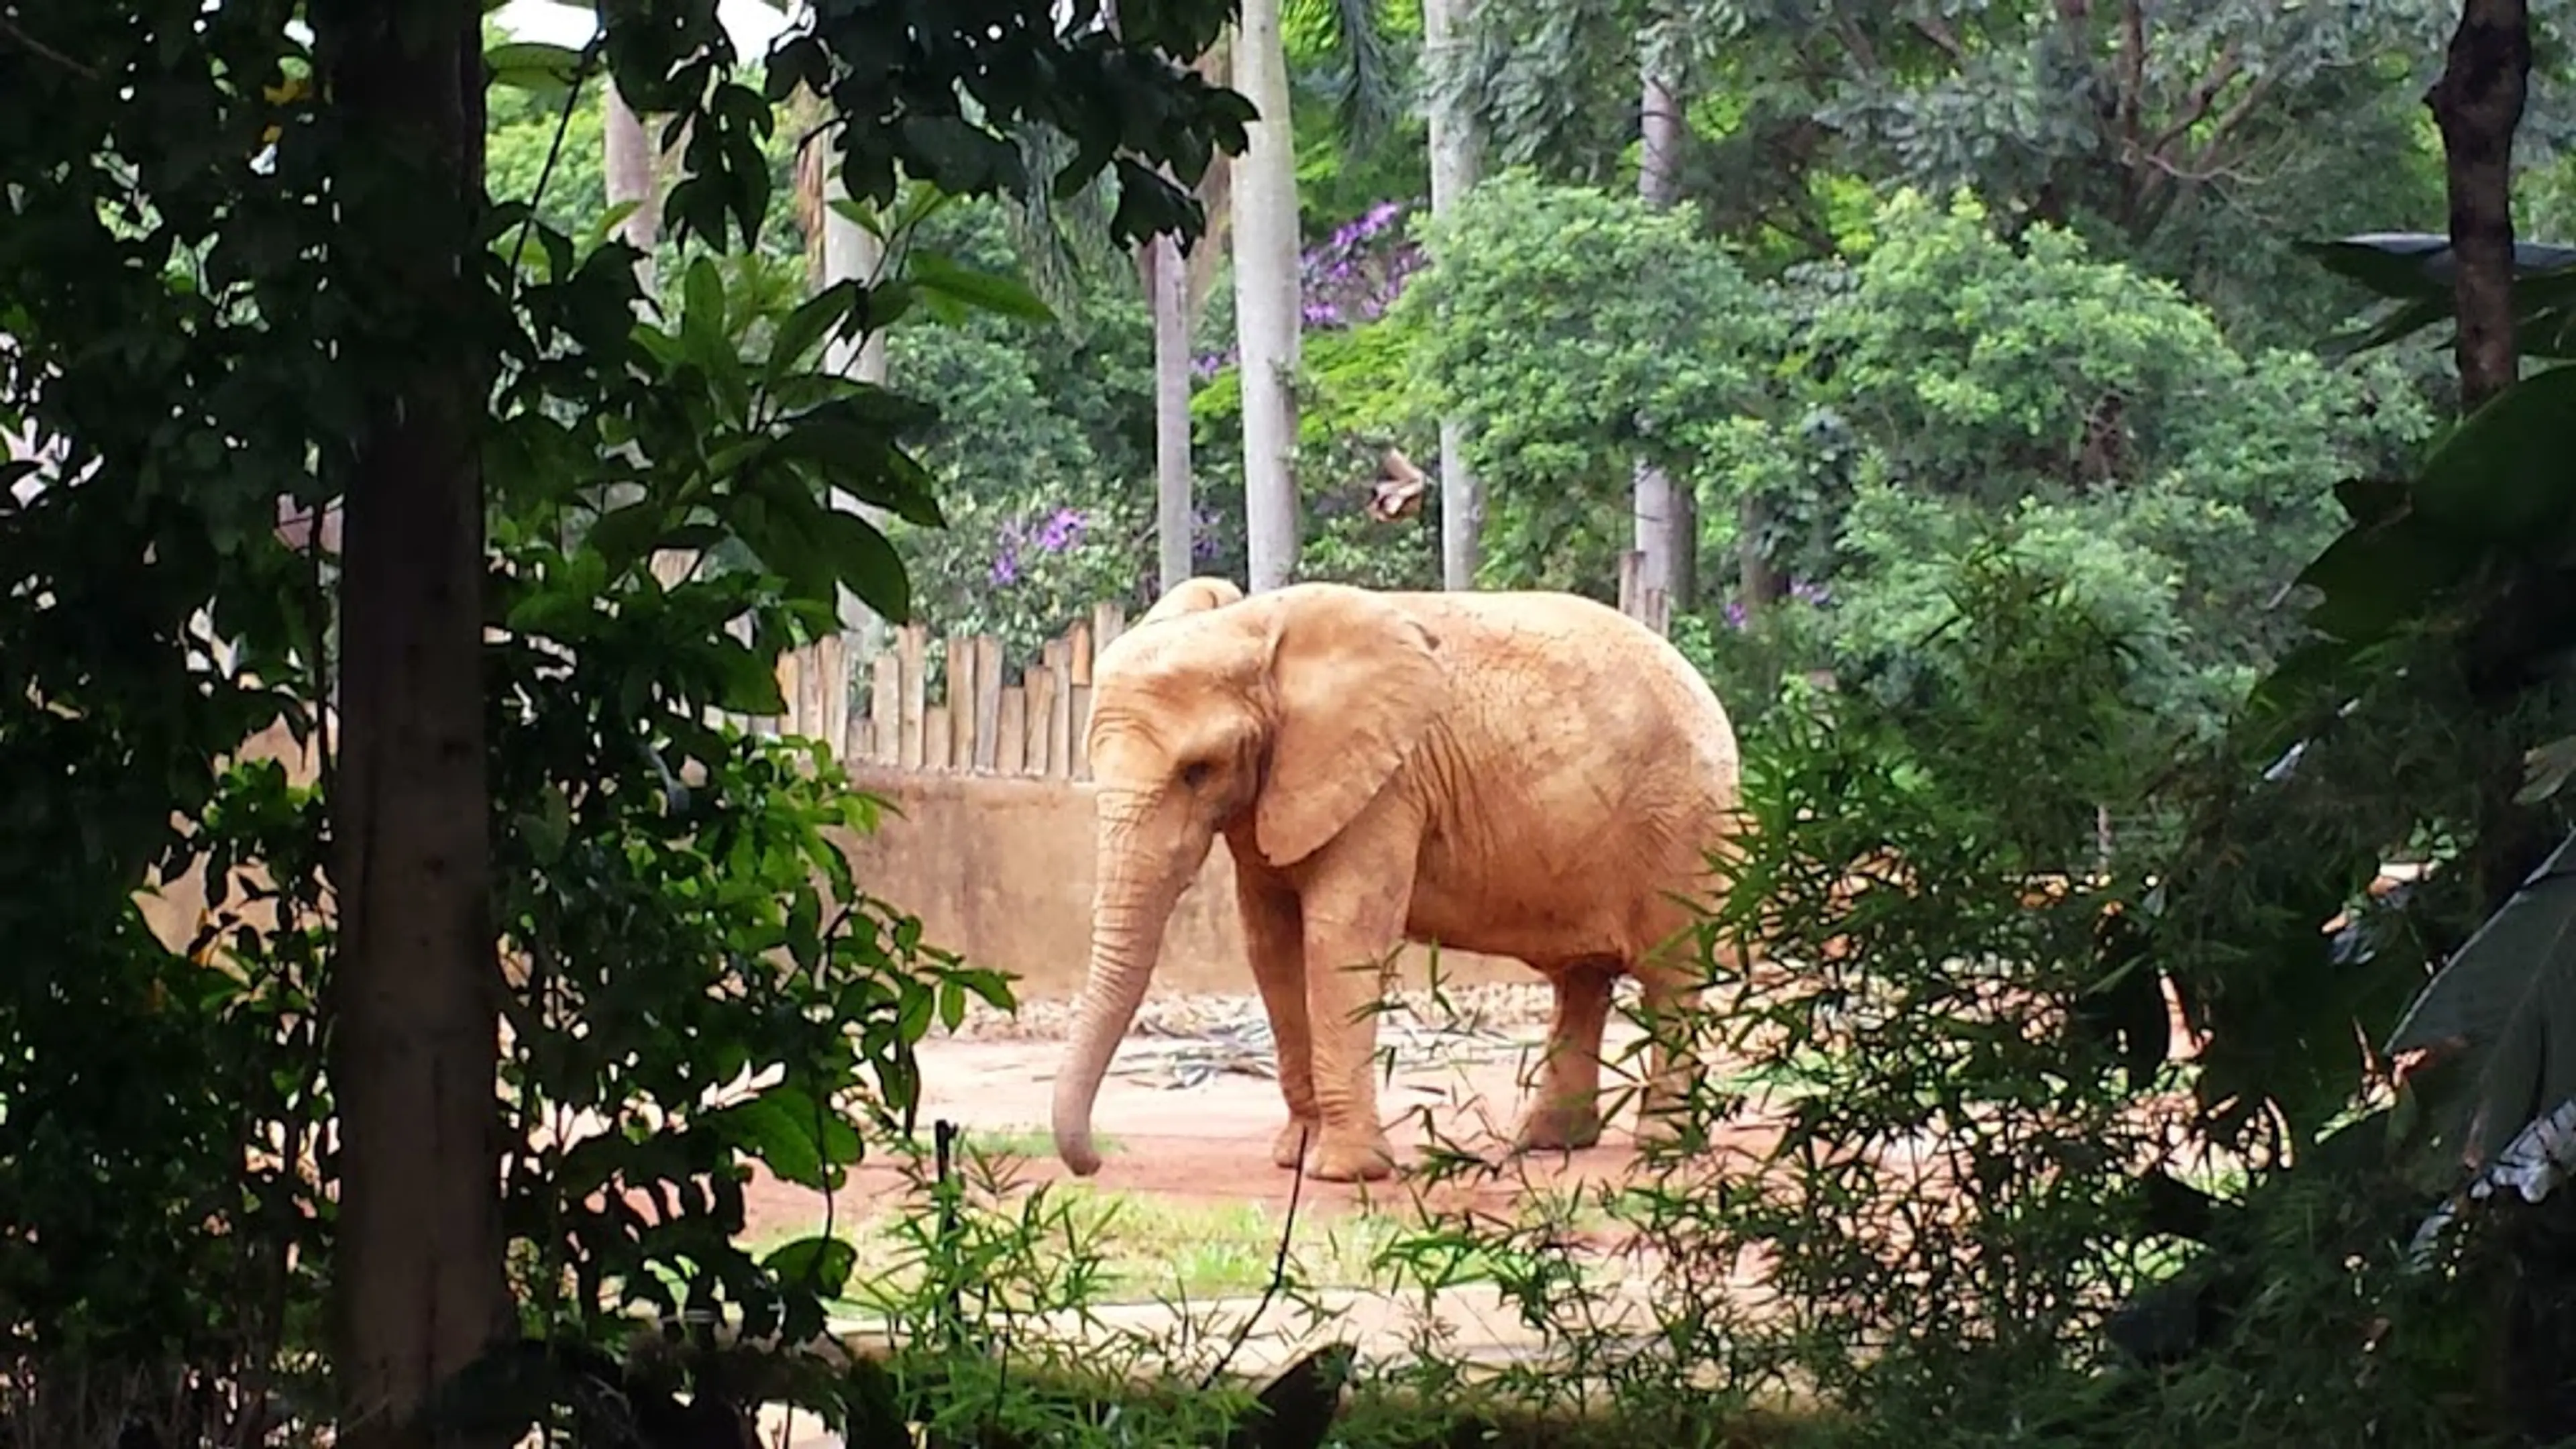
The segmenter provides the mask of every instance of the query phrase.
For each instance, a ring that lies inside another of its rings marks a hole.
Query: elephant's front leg
[[[1238,869],[1236,881],[1239,913],[1251,966],[1272,1031],[1279,1083],[1289,1118],[1274,1144],[1273,1161],[1285,1169],[1299,1167],[1302,1151],[1321,1137],[1314,1079],[1313,1041],[1305,982],[1303,926],[1295,894],[1276,880],[1262,880]]]
[[[1378,1113],[1375,1051],[1384,972],[1399,943],[1414,871],[1414,846],[1409,842],[1372,850],[1354,849],[1308,884],[1301,901],[1307,986],[1314,1043],[1314,1088],[1322,1131],[1306,1163],[1309,1176],[1332,1181],[1374,1180],[1392,1175],[1396,1161]],[[1347,837],[1334,848],[1354,844]]]

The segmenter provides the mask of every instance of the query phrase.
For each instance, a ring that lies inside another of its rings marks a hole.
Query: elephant
[[[1057,1157],[1077,1177],[1098,1171],[1090,1117],[1111,1058],[1142,1004],[1170,911],[1220,835],[1227,839],[1248,960],[1273,1032],[1288,1120],[1273,1146],[1276,1165],[1331,1182],[1387,1178],[1396,1164],[1374,1097],[1375,1011],[1383,969],[1403,940],[1518,959],[1552,983],[1553,1010],[1540,1089],[1517,1129],[1517,1150],[1592,1147],[1601,1136],[1600,1047],[1617,975],[1636,975],[1648,1014],[1696,1009],[1701,969],[1691,945],[1694,905],[1720,892],[1711,855],[1738,825],[1740,761],[1731,719],[1699,672],[1661,635],[1610,606],[1567,592],[1386,592],[1330,583],[1299,583],[1249,596],[1221,577],[1183,581],[1096,655],[1086,741],[1095,795],[1097,869],[1087,971],[1052,1100]],[[1659,1135],[1692,1070],[1688,1050],[1655,1032],[1639,1131]]]

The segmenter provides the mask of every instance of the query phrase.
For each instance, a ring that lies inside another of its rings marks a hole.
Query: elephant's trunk
[[[1140,801],[1104,792],[1098,799],[1100,818],[1098,870],[1087,975],[1053,1097],[1052,1130],[1058,1156],[1075,1176],[1091,1176],[1102,1164],[1091,1140],[1091,1115],[1096,1096],[1117,1047],[1135,1018],[1157,961],[1170,910],[1206,853],[1207,841],[1194,851],[1162,849],[1142,842],[1152,833],[1140,827]]]

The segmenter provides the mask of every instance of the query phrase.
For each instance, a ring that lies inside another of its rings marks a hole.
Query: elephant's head
[[[1054,1099],[1053,1130],[1059,1156],[1075,1174],[1088,1176],[1100,1166],[1089,1137],[1092,1106],[1112,1056],[1142,1002],[1173,904],[1201,867],[1219,831],[1245,831],[1262,860],[1282,868],[1310,856],[1352,821],[1390,779],[1448,701],[1448,675],[1432,632],[1381,595],[1341,585],[1299,585],[1248,598],[1222,580],[1193,579],[1178,586],[1095,660],[1088,744],[1097,818],[1097,870],[1088,974]]]

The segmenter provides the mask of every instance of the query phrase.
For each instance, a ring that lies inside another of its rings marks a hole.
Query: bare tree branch
[[[2241,56],[2233,44],[2223,50],[2209,72],[2193,90],[2176,117],[2145,146],[2147,151],[2164,153],[2209,114],[2217,96],[2236,75],[2241,67]]]
[[[1965,62],[1968,53],[1963,43],[1945,21],[1938,16],[1914,18],[1912,24],[1916,31],[1956,62]]]
[[[30,54],[88,80],[101,79],[99,70],[74,58],[31,35],[13,19],[0,14],[0,35],[5,35]]]

